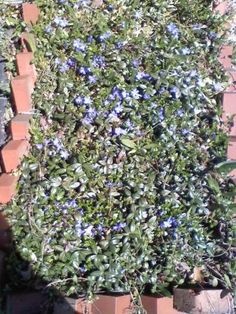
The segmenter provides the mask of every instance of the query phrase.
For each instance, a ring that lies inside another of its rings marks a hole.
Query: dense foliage
[[[35,113],[32,128],[32,147],[30,155],[23,162],[18,196],[5,210],[12,223],[17,248],[23,258],[28,261],[35,274],[68,294],[101,291],[127,291],[146,288],[154,292],[165,292],[170,285],[179,285],[190,281],[195,266],[202,266],[206,284],[230,286],[233,263],[231,248],[232,237],[231,222],[231,200],[224,196],[231,186],[217,175],[213,167],[226,158],[226,136],[220,128],[221,108],[216,96],[223,88],[223,78],[217,58],[221,41],[222,19],[211,14],[210,1],[162,0],[148,1],[127,0],[111,1],[67,0],[63,1],[37,0],[41,10],[41,19],[33,29],[37,43],[35,62],[38,70],[38,81],[34,96]],[[10,259],[13,280],[30,280],[25,263],[21,263],[13,254]]]

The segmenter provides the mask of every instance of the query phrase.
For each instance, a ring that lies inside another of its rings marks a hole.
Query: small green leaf
[[[121,138],[121,143],[125,146],[130,147],[128,148],[135,149],[136,147],[136,143],[133,141],[129,139],[125,138],[123,138],[122,140]]]

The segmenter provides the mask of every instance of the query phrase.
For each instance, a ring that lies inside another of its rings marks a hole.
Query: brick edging
[[[235,47],[232,45],[223,45],[220,54],[219,60],[223,67],[227,76],[229,77],[229,85],[226,90],[222,93],[222,100],[223,112],[222,119],[225,126],[227,128],[227,123],[229,118],[233,119],[232,127],[229,129],[227,129],[229,139],[227,150],[227,159],[229,160],[236,161],[236,105],[235,107],[236,101],[236,84],[234,83],[236,80],[236,66],[233,66],[232,61],[232,55]],[[229,1],[221,1],[215,9],[215,10],[222,15],[227,14],[229,7],[233,8]],[[228,175],[234,179],[236,175],[236,168]],[[230,23],[226,23],[226,29],[230,29]]]
[[[21,164],[21,159],[28,153],[30,136],[29,137],[30,120],[32,116],[32,95],[36,81],[37,75],[35,67],[32,63],[34,56],[29,44],[27,46],[27,38],[33,35],[25,31],[21,36],[21,52],[16,54],[16,60],[17,76],[12,78],[10,82],[11,90],[12,107],[15,113],[14,118],[9,122],[10,135],[11,139],[0,149],[0,162],[3,172],[0,176],[0,204],[5,204],[9,202],[16,193],[16,189],[18,177],[13,174]],[[39,17],[39,10],[35,3],[22,3],[22,18],[29,26],[36,23]]]

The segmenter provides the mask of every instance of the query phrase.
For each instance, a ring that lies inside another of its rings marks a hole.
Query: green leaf
[[[210,177],[208,179],[208,183],[211,189],[217,193],[220,193],[220,188],[218,183],[214,178]]]
[[[125,146],[129,147],[127,148],[135,149],[136,147],[136,143],[133,141],[129,139],[125,138],[123,138],[122,140],[121,138],[121,143]]]
[[[224,278],[228,287],[231,288],[232,288],[232,286],[229,276],[226,274],[224,274]]]
[[[236,162],[234,161],[225,161],[227,162],[218,163],[220,164],[216,165],[216,169],[217,169],[219,173],[223,174],[227,174],[231,172],[232,170],[236,169]]]

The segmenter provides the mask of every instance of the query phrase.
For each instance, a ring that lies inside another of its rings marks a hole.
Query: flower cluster
[[[18,247],[43,279],[49,281],[60,279],[60,289],[69,295],[86,291],[90,295],[98,290],[125,291],[134,287],[142,290],[147,284],[155,294],[168,287],[170,282],[174,286],[189,280],[189,271],[179,269],[176,265],[188,264],[188,269],[193,269],[196,263],[203,264],[207,260],[213,266],[215,252],[230,259],[230,251],[221,245],[230,242],[230,202],[222,196],[230,187],[221,180],[218,184],[218,176],[214,170],[215,164],[225,158],[226,137],[219,127],[220,109],[215,97],[224,87],[222,75],[215,52],[220,48],[220,36],[216,33],[222,28],[219,19],[214,17],[204,1],[190,1],[187,8],[184,1],[136,1],[102,1],[99,6],[92,0],[75,0],[41,1],[42,16],[35,30],[38,47],[35,60],[36,66],[43,74],[35,93],[35,107],[37,113],[32,130],[32,150],[30,155],[24,160],[19,195],[6,209],[9,219],[13,221],[13,232],[19,236]],[[217,262],[217,271],[230,272],[224,260]],[[50,122],[42,132],[40,121],[41,117]],[[210,285],[215,276],[208,271],[206,279]],[[27,218],[30,211],[34,223],[29,225]],[[73,272],[73,283],[67,281]],[[32,251],[37,258],[31,261]]]

